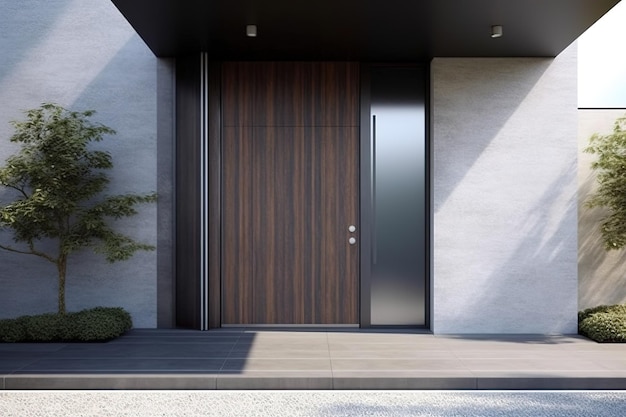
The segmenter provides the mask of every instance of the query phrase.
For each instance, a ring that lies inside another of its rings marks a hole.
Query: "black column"
[[[196,55],[177,58],[176,65],[176,260],[176,323],[178,327],[201,329],[200,281],[201,273],[200,255],[201,251],[201,170],[200,148],[201,126],[200,122],[201,112],[201,55]]]

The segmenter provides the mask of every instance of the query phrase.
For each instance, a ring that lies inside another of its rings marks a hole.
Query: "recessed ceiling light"
[[[494,38],[499,38],[503,36],[503,27],[500,25],[492,25],[491,28],[491,37]]]
[[[249,37],[256,37],[257,35],[257,26],[255,25],[247,25],[246,28],[246,35]]]

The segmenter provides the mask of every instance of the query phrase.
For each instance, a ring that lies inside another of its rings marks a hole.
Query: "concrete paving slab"
[[[201,375],[185,374],[151,375],[87,375],[83,374],[75,375],[60,374],[62,375],[34,374],[32,375],[15,375],[4,378],[4,389],[9,390],[137,390],[168,390],[185,389],[212,390],[217,388],[216,375],[205,374]]]
[[[443,371],[454,370],[462,370],[466,368],[462,362],[456,359],[443,358],[431,359],[387,359],[376,358],[372,359],[332,359],[332,369],[336,371],[351,370],[359,370],[364,371],[368,370],[379,371],[428,371],[439,370]]]
[[[417,349],[414,347],[410,349],[397,350],[392,347],[387,350],[361,350],[357,349],[347,350],[331,350],[329,352],[331,359],[397,359],[401,358],[406,359],[448,359],[452,358],[450,351],[435,350],[431,348],[423,349]]]
[[[284,329],[230,328],[204,332],[185,330],[133,330],[117,340],[105,343],[0,344],[0,388],[5,389],[626,389],[626,344],[599,344],[577,335],[433,335],[412,331],[374,331],[354,329]]]
[[[31,364],[37,360],[36,358],[13,358],[9,359],[3,358],[0,361],[0,374],[5,373],[10,373],[16,370],[21,369]]]
[[[246,371],[288,371],[292,372],[311,371],[322,371],[331,369],[330,359],[326,358],[321,359],[315,358],[285,359],[286,358],[276,359],[249,358],[245,359],[227,359],[224,364],[222,370],[231,372],[235,371],[239,372]]]
[[[159,359],[149,358],[118,358],[114,359],[106,358],[89,359],[79,358],[68,358],[40,359],[13,372],[15,374],[37,373],[60,374],[69,372],[94,373],[105,373],[118,372],[122,373],[143,372],[159,372],[163,371],[174,372],[196,371],[194,372],[218,371],[222,369],[226,359],[191,359],[169,358],[164,357]]]
[[[136,344],[117,344],[89,345],[81,344],[69,345],[61,350],[50,353],[49,357],[58,358],[146,358],[154,357],[201,358],[227,357],[234,347],[235,343],[181,343],[159,342],[153,341],[152,343]]]
[[[245,376],[241,375],[224,375],[217,379],[216,384],[216,389],[225,390],[328,390],[333,389],[333,377],[321,377],[306,375],[302,376],[284,375],[279,375],[261,376],[254,374],[246,374]]]
[[[241,350],[231,351],[228,356],[229,359],[273,359],[277,360],[284,359],[327,359],[329,356],[328,350],[320,349],[293,349],[288,346],[280,349],[263,349]]]

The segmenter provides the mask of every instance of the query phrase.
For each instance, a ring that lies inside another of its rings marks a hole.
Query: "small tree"
[[[112,169],[112,159],[108,152],[88,149],[90,142],[103,140],[103,136],[116,133],[111,128],[87,120],[95,111],[73,112],[55,104],[45,103],[41,107],[25,112],[27,120],[11,122],[16,131],[9,141],[23,144],[21,150],[6,160],[6,165],[0,168],[0,184],[16,191],[17,199],[7,204],[0,203],[0,229],[12,230],[16,246],[0,245],[0,249],[18,253],[38,256],[56,265],[58,276],[58,314],[66,314],[65,289],[68,256],[82,248],[91,247],[97,253],[103,254],[109,262],[129,259],[137,250],[154,250],[153,246],[137,242],[130,238],[113,230],[106,218],[118,219],[136,214],[135,204],[156,201],[156,194],[138,195],[134,194],[102,196],[110,180],[103,170]]]
[[[597,160],[591,164],[592,169],[597,171],[597,180],[600,186],[587,202],[587,207],[606,207],[610,212],[603,220],[601,224],[601,231],[606,250],[623,248],[626,244],[626,116],[617,119],[614,124],[613,133],[606,135],[593,134],[590,140],[590,145],[586,148],[585,152],[597,155]]]

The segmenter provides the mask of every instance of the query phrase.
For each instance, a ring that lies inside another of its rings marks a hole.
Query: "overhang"
[[[314,1],[294,0],[111,0],[157,56],[164,57],[206,51],[215,59],[284,60],[418,61],[438,57],[533,57],[556,56],[620,0],[318,0]],[[246,37],[245,27],[250,24],[258,25],[258,37]],[[504,36],[494,39],[491,35],[491,25],[502,25]]]

